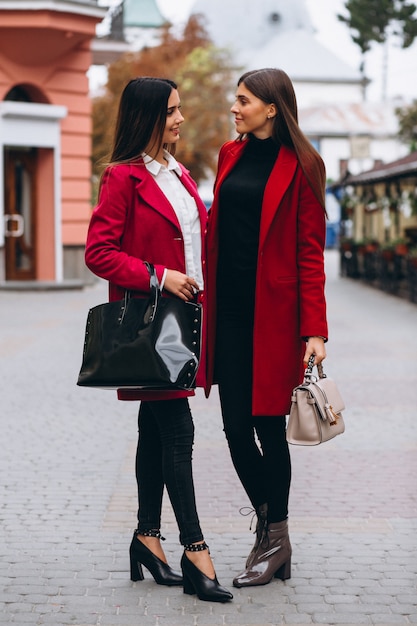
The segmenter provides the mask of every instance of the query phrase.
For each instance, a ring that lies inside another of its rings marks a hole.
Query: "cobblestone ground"
[[[86,310],[107,298],[103,282],[82,291],[0,292],[1,451],[0,460],[0,623],[15,625],[136,626],[266,626],[283,624],[370,625],[383,626],[417,624],[417,480],[417,306],[338,276],[338,253],[329,250],[326,255],[328,278],[327,288],[331,334],[324,371],[337,380],[346,404],[346,434],[315,448],[292,447],[293,479],[290,506],[290,530],[293,547],[292,578],[285,582],[275,580],[265,587],[234,590],[234,601],[226,605],[211,604],[183,594],[181,589],[157,586],[146,570],[143,582],[133,583],[129,580],[128,548],[136,519],[134,464],[137,404],[117,402],[114,392],[76,388],[75,382],[80,364]],[[192,401],[196,427],[194,468],[199,513],[221,583],[231,588],[232,577],[241,570],[254,538],[249,529],[250,518],[239,515],[239,509],[249,504],[232,468],[222,432],[217,393],[208,401],[199,393]],[[177,530],[169,503],[165,498],[163,532],[167,539],[164,546],[171,564],[177,568],[181,554]]]

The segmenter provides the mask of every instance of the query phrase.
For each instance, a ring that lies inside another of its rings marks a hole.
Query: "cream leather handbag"
[[[324,374],[322,364],[317,365],[318,378],[312,374],[315,356],[311,356],[304,377],[303,383],[294,389],[292,395],[292,401],[287,428],[287,441],[291,444],[311,446],[325,442],[344,432],[345,428],[342,412],[345,408],[344,403],[335,382]]]

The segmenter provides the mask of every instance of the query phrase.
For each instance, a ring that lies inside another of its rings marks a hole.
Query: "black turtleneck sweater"
[[[219,253],[217,279],[217,293],[219,317],[232,315],[235,320],[252,324],[253,320],[254,299],[262,201],[266,184],[278,155],[279,147],[272,138],[261,140],[249,134],[248,142],[240,159],[221,186],[219,196]]]

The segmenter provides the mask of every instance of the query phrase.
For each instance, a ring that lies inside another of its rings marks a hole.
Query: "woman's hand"
[[[315,355],[314,365],[321,363],[325,359],[326,355],[325,343],[323,338],[315,336],[310,336],[307,342],[306,349],[303,361],[306,367],[311,355]]]
[[[199,290],[199,286],[194,279],[178,271],[168,269],[165,276],[164,289],[185,301],[193,300],[195,292]]]

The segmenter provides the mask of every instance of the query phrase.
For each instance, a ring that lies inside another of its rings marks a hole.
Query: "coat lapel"
[[[196,203],[200,218],[201,224],[205,225],[207,220],[207,209],[200,196],[197,189],[196,185],[193,180],[190,176],[189,171],[183,166],[179,164],[182,171],[182,175],[179,179],[190,195],[192,196]],[[202,229],[202,235],[204,234]]]
[[[131,176],[136,180],[135,189],[136,194],[140,197],[141,201],[146,203],[168,220],[172,223],[180,230],[180,225],[174,209],[151,175],[143,164],[139,163],[131,165]]]
[[[260,229],[259,248],[261,249],[265,241],[269,229],[285,193],[291,183],[296,171],[298,162],[295,153],[287,147],[281,146],[279,153],[278,158],[269,177],[265,190],[263,202]]]
[[[180,225],[175,210],[151,175],[144,166],[138,163],[131,166],[131,174],[136,181],[135,188],[143,201],[145,202],[171,222],[180,230]],[[205,225],[207,216],[207,210],[199,195],[194,182],[190,177],[188,170],[180,164],[182,175],[178,178],[185,188],[193,198],[195,200],[200,217],[201,224]]]
[[[242,153],[246,146],[247,141],[238,142],[234,141],[229,149],[224,156],[221,162],[219,162],[219,166],[218,175],[215,182],[215,188],[220,187],[241,156]]]

